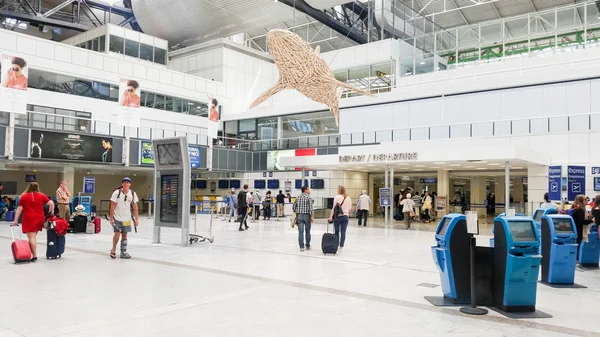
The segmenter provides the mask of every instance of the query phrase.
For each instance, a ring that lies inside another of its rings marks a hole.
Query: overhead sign
[[[548,188],[549,200],[561,200],[562,183],[561,179],[562,173],[562,166],[550,166],[548,170],[549,185]]]
[[[30,158],[49,159],[111,163],[112,161],[113,139],[109,137],[98,137],[76,134],[60,133],[45,131],[31,130]]]
[[[575,200],[576,196],[580,194],[585,194],[585,166],[568,166],[568,200],[572,201]]]
[[[420,182],[424,184],[437,184],[438,180],[437,178],[420,178]]]
[[[86,194],[94,194],[95,192],[95,177],[91,176],[85,176],[83,180],[83,193]]]
[[[154,152],[152,147],[152,143],[147,141],[141,141],[141,152],[140,157],[141,155],[140,163],[143,165],[155,165],[155,159]],[[188,146],[188,150],[190,158],[190,164],[191,168],[197,168],[201,167],[200,147],[194,146]]]
[[[339,155],[339,162],[344,163],[350,163],[355,162],[359,163],[368,162],[381,162],[404,161],[413,161],[418,160],[418,152],[409,152],[407,153],[376,154],[354,155]]]
[[[383,207],[392,205],[392,195],[391,188],[380,188],[379,191],[379,198],[380,206],[384,206]]]

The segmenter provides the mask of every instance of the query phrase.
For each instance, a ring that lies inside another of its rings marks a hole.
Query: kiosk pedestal
[[[598,268],[600,260],[600,241],[598,238],[598,227],[595,225],[593,225],[590,230],[589,237],[587,242],[582,241],[580,249],[579,262],[582,267],[593,268]]]

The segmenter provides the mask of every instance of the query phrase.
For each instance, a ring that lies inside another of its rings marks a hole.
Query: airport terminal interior
[[[225,0],[0,0],[0,337],[217,336],[599,336],[600,262],[600,162],[596,150],[600,127],[600,0]]]

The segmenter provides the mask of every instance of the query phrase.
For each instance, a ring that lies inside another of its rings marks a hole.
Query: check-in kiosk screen
[[[534,231],[534,227],[530,221],[508,221],[509,228],[513,239],[513,241],[517,242],[521,241],[522,242],[527,242],[536,241],[536,239]]]
[[[181,165],[181,153],[180,148],[178,143],[172,143],[168,144],[158,144],[157,147],[158,153],[157,157],[159,165],[163,166],[174,166]]]
[[[444,236],[451,221],[451,220],[452,219],[444,217],[446,218],[443,218],[443,222],[438,233],[437,234],[441,236]]]
[[[160,221],[166,223],[178,223],[179,213],[179,193],[180,183],[178,175],[162,175],[160,187],[161,196]]]
[[[539,210],[534,213],[534,221],[537,222],[541,222],[541,219],[544,213],[544,211],[543,210]]]
[[[572,225],[572,223],[570,219],[553,219],[554,228],[557,235],[558,234],[573,234],[574,232]]]

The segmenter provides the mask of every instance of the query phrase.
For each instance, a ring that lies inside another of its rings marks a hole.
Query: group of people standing
[[[405,193],[397,194],[395,200],[397,206],[396,213],[403,213],[403,219],[405,223],[405,228],[410,229],[413,220],[421,220],[425,223],[431,222],[432,220],[433,198],[430,196],[428,191],[424,191],[422,195],[419,195],[418,190],[413,197],[410,192],[406,191]]]
[[[239,231],[243,231],[249,229],[247,222],[247,218],[248,212],[251,206],[253,220],[258,220],[260,216],[261,206],[263,210],[263,219],[267,221],[271,219],[273,205],[276,205],[276,217],[284,217],[284,206],[286,197],[291,202],[291,195],[284,195],[282,190],[279,190],[279,193],[274,199],[271,191],[267,191],[264,198],[260,195],[260,191],[258,189],[254,192],[248,191],[248,186],[246,183],[240,192],[236,195],[235,190],[232,190],[227,201],[228,206],[230,210],[229,223],[235,217],[237,212],[239,223],[240,221]]]

